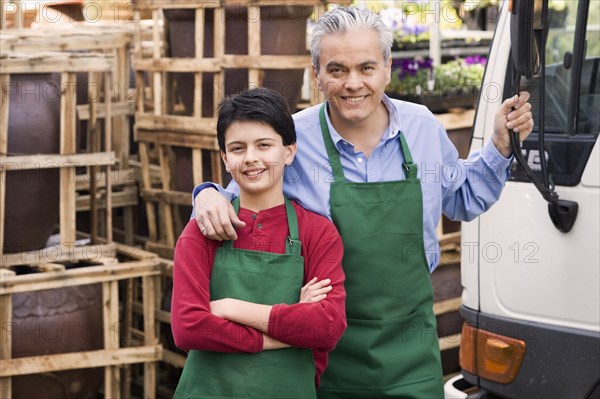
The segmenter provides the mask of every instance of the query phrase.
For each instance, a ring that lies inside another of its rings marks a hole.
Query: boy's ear
[[[230,171],[227,165],[227,156],[225,152],[221,151],[220,154],[224,164],[227,172],[231,172]]]
[[[294,144],[293,144],[286,146],[286,159],[285,164],[287,165],[291,165],[294,159],[296,152],[297,146],[295,142]]]

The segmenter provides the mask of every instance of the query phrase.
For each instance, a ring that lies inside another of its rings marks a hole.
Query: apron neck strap
[[[404,159],[403,168],[407,179],[412,179],[417,178],[417,165],[413,161],[410,151],[403,133],[399,130],[398,135],[401,149]]]
[[[325,115],[326,109],[326,102],[324,102],[321,107],[319,113],[320,124],[321,130],[329,160],[335,182],[341,182],[345,181],[343,171],[339,154],[331,138],[331,136],[326,119]]]
[[[319,113],[320,126],[322,134],[335,182],[341,182],[345,181],[343,171],[339,154],[333,142],[328,126],[325,115],[326,109],[326,103],[324,102],[321,107]],[[398,134],[400,145],[404,160],[403,169],[408,179],[417,177],[417,165],[414,163],[403,133],[399,130]]]
[[[289,235],[286,240],[286,255],[300,255],[301,244],[299,240],[297,214],[290,200],[284,196]],[[231,202],[237,215],[239,213],[240,203],[239,197],[237,197]],[[228,240],[223,243],[223,248],[228,249],[233,249],[233,240]]]

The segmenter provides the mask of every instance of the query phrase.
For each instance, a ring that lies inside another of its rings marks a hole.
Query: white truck
[[[522,156],[521,165],[514,163],[511,176],[497,204],[476,220],[462,224],[461,278],[463,287],[461,313],[465,320],[460,351],[461,374],[445,384],[445,398],[600,398],[600,144],[598,140],[600,129],[600,0],[577,0],[554,1],[550,9],[546,1],[515,0],[503,2],[490,53],[475,120],[471,149],[479,149],[491,133],[483,126],[491,126],[495,111],[503,99],[515,94],[518,85],[526,84],[531,93],[536,129],[522,145],[514,147]]]

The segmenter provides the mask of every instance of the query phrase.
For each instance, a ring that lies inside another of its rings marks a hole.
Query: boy
[[[342,335],[346,327],[344,277],[341,266],[342,252],[341,239],[334,226],[328,219],[308,211],[286,199],[283,193],[284,167],[292,163],[296,150],[295,126],[284,98],[276,92],[266,89],[252,89],[220,104],[218,115],[217,136],[223,161],[239,187],[239,197],[234,202],[234,207],[246,225],[238,231],[238,239],[221,244],[205,237],[193,219],[189,222],[178,241],[175,252],[174,285],[172,307],[172,329],[177,347],[190,351],[175,397],[315,398],[321,375],[327,364],[328,355]]]

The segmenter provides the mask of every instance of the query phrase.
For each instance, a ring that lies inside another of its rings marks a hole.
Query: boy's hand
[[[235,228],[245,227],[245,223],[239,219],[233,207],[222,194],[213,188],[206,188],[199,192],[195,199],[195,219],[203,235],[211,239],[220,241],[225,240],[233,240],[237,239]]]
[[[331,284],[331,279],[325,279],[317,282],[317,277],[313,277],[301,290],[301,293],[299,303],[316,303],[326,298],[328,292],[332,290]]]

